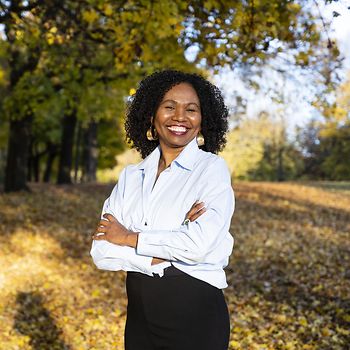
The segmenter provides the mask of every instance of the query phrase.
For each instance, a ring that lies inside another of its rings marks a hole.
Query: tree
[[[326,175],[322,169],[320,165],[324,162],[326,155],[326,150],[321,146],[320,131],[322,126],[321,122],[313,119],[302,128],[301,127],[297,128],[297,134],[296,139],[298,147],[302,155],[303,167],[300,176],[304,178],[315,179],[325,179]]]
[[[1,23],[3,24],[7,42],[7,57],[9,65],[11,68],[9,75],[8,89],[10,93],[14,90],[16,86],[26,74],[34,71],[38,63],[40,55],[39,45],[37,40],[27,41],[28,38],[23,29],[24,25],[28,31],[33,30],[36,26],[35,21],[25,20],[26,15],[31,9],[31,4],[27,4],[17,1],[8,2],[8,7],[1,1]],[[14,117],[10,119],[8,149],[5,179],[5,190],[18,190],[26,188],[26,168],[28,160],[29,137],[31,130],[32,112],[28,109],[25,114],[18,117],[15,113],[19,110],[14,107]]]
[[[316,100],[314,104],[321,114],[322,118],[310,121],[303,130],[300,129],[298,133],[298,142],[303,154],[304,168],[303,175],[315,179],[348,180],[350,177],[350,168],[349,164],[350,150],[350,116],[349,112],[350,102],[350,76],[332,93],[325,96],[321,96]]]
[[[206,68],[217,68],[227,64],[233,67],[259,66],[287,49],[297,65],[306,66],[317,61],[315,57],[321,42],[318,29],[315,25],[313,15],[295,1],[203,1],[194,1],[190,4],[183,0],[154,2],[150,1],[102,1],[97,0],[67,1],[50,0],[43,1],[0,1],[0,21],[5,27],[8,61],[16,64],[8,65],[10,79],[8,85],[7,106],[15,106],[13,92],[19,90],[26,73],[46,76],[50,80],[54,94],[59,95],[62,129],[60,148],[59,183],[69,183],[73,158],[74,138],[78,119],[84,128],[91,124],[97,127],[104,116],[97,118],[92,114],[79,115],[85,92],[95,87],[123,81],[128,83],[123,96],[143,76],[156,69],[167,67],[194,71],[196,63]],[[5,187],[6,191],[26,188],[26,170],[30,142],[34,135],[33,124],[41,107],[38,103],[36,110],[27,108],[27,114],[20,114],[16,108],[6,111],[9,117],[10,129]],[[193,63],[185,60],[185,52],[196,47],[198,52],[192,57]],[[303,53],[309,57],[308,61],[301,59]],[[21,133],[21,144],[16,143]]]
[[[256,118],[245,118],[231,131],[229,133],[227,137],[227,145],[221,154],[225,159],[229,167],[234,178],[241,179],[247,179],[249,172],[252,172],[256,168],[263,157],[264,147],[264,142],[271,136],[271,123],[267,114],[263,112]]]

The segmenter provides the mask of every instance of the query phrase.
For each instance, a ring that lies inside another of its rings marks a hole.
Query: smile
[[[187,132],[187,128],[182,126],[170,126],[168,127],[167,127],[170,132],[171,130],[171,132],[176,134],[179,135],[185,134]]]

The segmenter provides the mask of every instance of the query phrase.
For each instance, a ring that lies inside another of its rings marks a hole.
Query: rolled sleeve
[[[138,271],[152,276],[151,265],[152,261],[152,257],[137,254],[134,248],[126,247],[119,246],[109,242],[105,241],[94,241],[90,253],[95,264],[99,269],[113,271],[123,270],[126,271]]]

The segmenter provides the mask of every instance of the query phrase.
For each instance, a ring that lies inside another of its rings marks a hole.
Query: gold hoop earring
[[[146,136],[149,141],[156,141],[158,138],[158,136],[157,132],[153,126],[152,124],[148,130],[147,129]]]
[[[197,141],[197,143],[199,147],[204,145],[205,144],[205,140],[204,137],[200,131],[197,135],[196,139]]]

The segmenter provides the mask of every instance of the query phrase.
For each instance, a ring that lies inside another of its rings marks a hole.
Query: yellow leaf
[[[113,13],[113,9],[111,5],[109,4],[105,4],[104,8],[104,12],[106,16],[111,16]]]
[[[234,340],[231,340],[229,346],[230,344],[230,347],[236,348],[240,348],[240,343]]]
[[[22,40],[24,36],[24,35],[23,31],[19,30],[16,30],[15,34],[16,32],[16,39],[18,40]]]
[[[94,289],[96,290],[93,290],[91,295],[95,298],[100,296],[100,294],[101,294],[99,289]]]
[[[281,323],[285,323],[287,319],[287,317],[283,314],[279,315],[276,316],[277,321]]]
[[[293,342],[287,342],[285,346],[285,349],[291,350],[295,349],[295,343]]]
[[[99,17],[96,11],[92,10],[88,10],[90,11],[84,11],[82,15],[84,20],[89,23],[91,23],[95,22],[98,18]]]
[[[47,33],[46,38],[47,42],[49,45],[53,45],[55,41],[55,38],[53,34],[51,33]]]
[[[342,316],[343,320],[347,322],[350,322],[350,314],[346,314]]]
[[[299,320],[299,324],[305,327],[309,324],[308,323],[305,317],[301,317]]]
[[[326,337],[330,336],[331,332],[330,331],[327,327],[324,327],[323,329],[322,327],[321,334]]]

